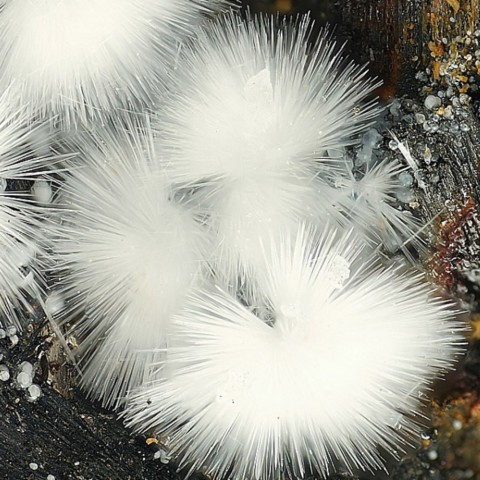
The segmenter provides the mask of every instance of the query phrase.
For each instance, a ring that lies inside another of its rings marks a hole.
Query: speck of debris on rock
[[[461,421],[459,420],[454,420],[452,423],[452,425],[453,429],[457,431],[461,430],[463,425]]]
[[[438,454],[436,450],[430,450],[427,454],[430,461],[434,461],[438,459]]]

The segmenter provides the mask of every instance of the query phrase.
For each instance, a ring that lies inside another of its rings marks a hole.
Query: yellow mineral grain
[[[444,50],[443,45],[440,43],[438,43],[431,41],[428,44],[428,46],[431,52],[431,56],[434,57],[439,57],[443,54]]]
[[[470,333],[470,337],[472,340],[476,340],[480,339],[480,314],[473,314],[470,320],[470,324],[472,329]]]
[[[447,3],[451,6],[454,11],[455,14],[458,13],[458,12],[460,8],[460,2],[457,0],[446,0]]]
[[[276,0],[274,5],[276,10],[282,13],[288,13],[291,11],[292,7],[292,0]]]

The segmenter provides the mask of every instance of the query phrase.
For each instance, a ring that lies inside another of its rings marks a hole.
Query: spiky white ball
[[[41,273],[43,250],[39,244],[43,243],[44,231],[40,218],[46,211],[37,206],[28,191],[11,191],[8,180],[34,180],[38,174],[47,169],[48,161],[46,157],[35,157],[32,152],[32,143],[35,139],[35,128],[28,128],[29,119],[24,110],[12,109],[10,91],[8,90],[0,94],[0,325],[11,324],[18,328],[22,327],[19,316],[20,310],[31,310],[30,298],[38,299],[44,287],[44,281]],[[46,144],[48,139],[43,139],[42,146]]]
[[[129,109],[143,108],[150,103],[164,76],[166,66],[175,56],[179,42],[199,20],[202,11],[211,11],[225,3],[220,0],[8,0],[0,13],[0,87],[14,82],[19,104],[44,117],[56,115],[67,125],[79,119],[86,120],[118,107]]]
[[[217,270],[233,278],[246,276],[252,265],[258,269],[260,241],[266,229],[283,231],[287,225],[295,225],[301,220],[342,222],[345,218],[331,203],[329,187],[322,182],[320,171],[328,150],[339,148],[355,141],[355,136],[367,126],[376,112],[375,104],[365,100],[376,85],[366,77],[365,69],[343,61],[341,53],[324,31],[313,46],[309,46],[310,22],[307,16],[297,21],[281,20],[276,17],[250,17],[245,21],[232,12],[212,22],[198,33],[194,40],[183,48],[172,76],[171,95],[160,110],[157,125],[170,177],[178,184],[199,187],[198,198],[207,197],[207,210],[213,229],[218,234]]]
[[[365,239],[375,246],[382,245],[389,251],[395,251],[406,246],[410,242],[418,248],[422,246],[419,235],[421,228],[420,221],[408,210],[399,208],[398,196],[405,190],[400,177],[401,173],[406,172],[408,168],[395,161],[383,161],[376,164],[365,166],[363,172],[354,173],[348,165],[342,173],[339,169],[330,173],[332,182],[337,186],[334,196],[338,205],[348,218],[350,223],[357,229],[358,234],[363,235]]]
[[[129,390],[149,379],[149,366],[156,357],[152,350],[163,347],[170,317],[181,307],[187,291],[201,280],[207,235],[192,211],[176,203],[166,182],[156,153],[151,147],[151,131],[146,127],[136,133],[133,125],[122,137],[114,131],[107,130],[92,137],[85,137],[80,149],[80,162],[65,177],[61,187],[58,213],[54,216],[56,235],[52,247],[59,279],[55,288],[66,303],[56,316],[60,323],[72,322],[80,342],[78,354],[83,372],[82,383],[90,394],[102,400],[104,405],[117,406],[124,401]]]
[[[323,32],[313,46],[308,46],[311,26],[308,16],[296,21],[280,20],[276,17],[252,17],[244,21],[235,13],[221,17],[199,32],[194,40],[182,49],[173,77],[171,98],[162,109],[159,121],[163,144],[170,155],[172,174],[179,182],[190,182],[221,177],[242,178],[256,172],[276,171],[294,175],[305,174],[310,177],[317,172],[316,162],[329,150],[353,142],[356,134],[364,129],[376,112],[375,104],[364,101],[376,85],[366,77],[366,69],[350,64],[346,65],[334,42]]]
[[[351,468],[373,469],[383,467],[383,460],[377,450],[378,445],[394,454],[405,435],[417,431],[413,416],[417,406],[419,393],[434,376],[451,365],[459,346],[458,328],[451,322],[453,313],[449,305],[435,296],[416,274],[403,274],[376,266],[373,257],[359,259],[362,243],[352,234],[339,237],[331,232],[318,237],[311,231],[301,228],[295,239],[285,238],[282,247],[268,251],[270,269],[264,273],[263,282],[271,316],[269,324],[255,315],[235,298],[220,290],[205,291],[192,297],[188,307],[174,319],[164,378],[140,390],[127,410],[128,421],[140,430],[155,429],[165,440],[181,466],[202,470],[219,478],[253,479],[301,478],[313,470],[326,477],[336,461]]]

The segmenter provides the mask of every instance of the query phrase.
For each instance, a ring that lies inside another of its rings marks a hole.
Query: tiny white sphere
[[[42,392],[40,387],[38,385],[34,384],[33,384],[28,387],[28,392],[30,400],[33,401],[37,400],[41,396]]]
[[[32,377],[26,372],[22,371],[17,375],[16,380],[19,386],[24,389],[28,388],[32,383]]]
[[[47,204],[51,202],[52,196],[52,189],[50,183],[46,180],[40,179],[35,181],[32,187],[32,193],[35,200],[40,203]]]
[[[461,421],[456,419],[452,422],[452,426],[454,430],[458,431],[462,429],[463,425]]]
[[[27,374],[31,377],[33,377],[34,372],[34,368],[32,364],[31,363],[27,361],[23,361],[19,366],[21,371],[26,373]]]
[[[0,380],[5,382],[6,380],[7,382],[10,378],[10,373],[8,368],[6,365],[0,364]]]
[[[428,458],[430,461],[434,461],[438,459],[438,452],[435,450],[429,450],[427,454]]]

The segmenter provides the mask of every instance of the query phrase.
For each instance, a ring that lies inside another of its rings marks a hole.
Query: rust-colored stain
[[[390,74],[388,78],[384,79],[384,83],[375,91],[381,101],[388,101],[396,96],[397,86],[399,80],[401,75],[402,69],[402,65],[403,61],[401,53],[396,49],[392,53],[390,68]]]
[[[434,61],[432,64],[432,72],[433,78],[434,80],[438,80],[440,77],[440,69],[441,63],[438,61]]]
[[[464,229],[468,222],[478,222],[477,214],[478,208],[473,198],[469,197],[464,201],[458,203],[456,207],[445,216],[438,218],[435,226],[437,234],[437,239],[435,251],[430,262],[430,268],[434,281],[441,285],[449,291],[453,291],[456,284],[455,275],[464,260],[461,254],[462,249],[466,241]]]

